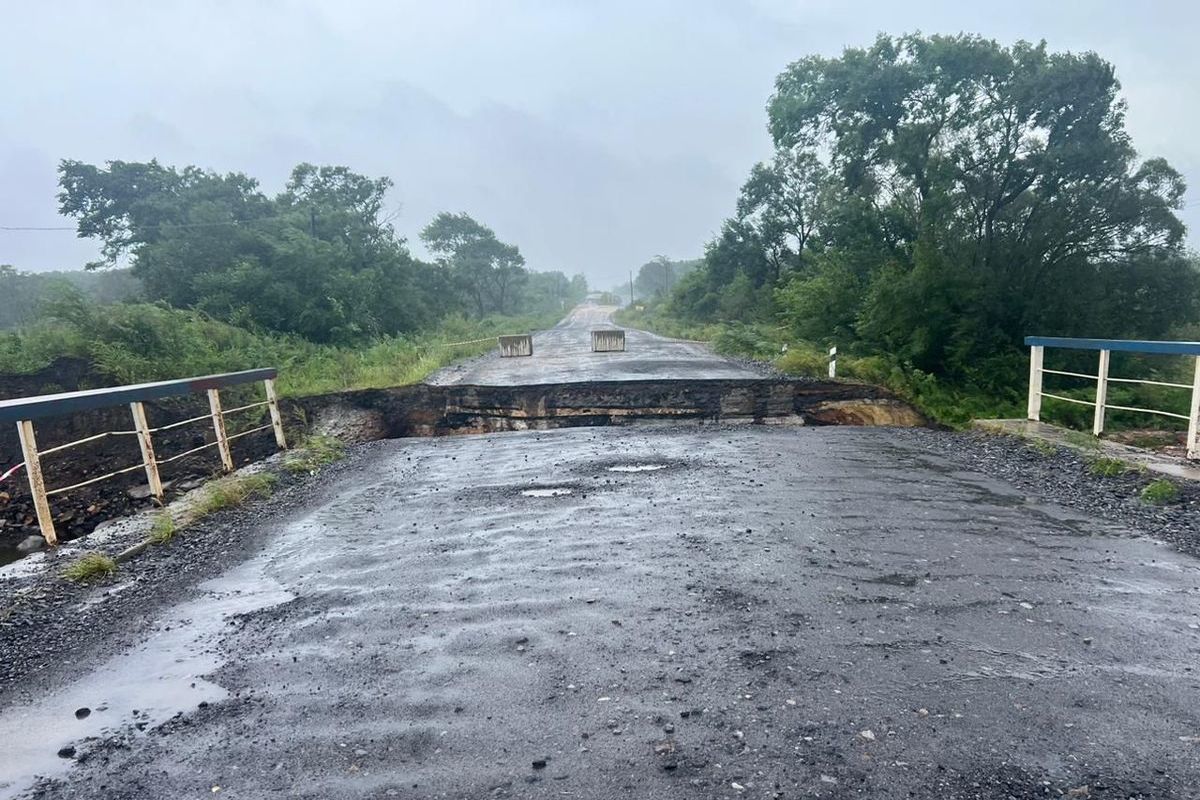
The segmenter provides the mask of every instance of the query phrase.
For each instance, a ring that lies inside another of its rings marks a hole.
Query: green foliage
[[[322,467],[340,460],[345,454],[345,445],[333,436],[307,436],[297,448],[287,453],[283,460],[283,467],[294,474],[314,474]]]
[[[522,288],[528,280],[528,273],[524,268],[524,259],[517,247],[499,241],[493,230],[477,222],[466,213],[454,214],[443,212],[421,231],[421,238],[429,249],[439,257],[439,263],[450,277],[451,284],[458,290],[471,308],[481,317],[489,313],[505,314],[512,311]]]
[[[206,485],[194,509],[195,518],[204,517],[225,509],[236,507],[253,498],[265,498],[271,495],[278,478],[270,473],[259,472],[248,475],[222,477]]]
[[[1139,161],[1127,131],[1113,67],[1094,54],[1050,53],[1044,44],[1004,46],[975,36],[880,36],[870,48],[849,48],[838,58],[807,56],[780,74],[767,111],[776,151],[772,161],[756,166],[741,189],[736,211],[706,248],[703,265],[681,280],[663,307],[682,322],[785,323],[791,339],[840,346],[848,377],[856,370],[854,356],[882,359],[862,370],[944,419],[960,419],[969,411],[1020,409],[1014,388],[1022,385],[1027,366],[1020,344],[1027,333],[1159,339],[1200,317],[1200,271],[1181,248],[1183,227],[1177,216],[1185,187],[1181,176],[1161,159]],[[789,354],[788,364],[811,373],[818,365],[803,354]],[[1148,396],[1159,389],[1119,387],[1112,396]],[[1086,409],[1062,410],[1063,416],[1081,422]],[[1123,425],[1125,412],[1112,412],[1113,424]]]
[[[36,321],[44,306],[63,295],[79,294],[91,302],[104,305],[135,299],[141,295],[141,286],[128,269],[113,269],[93,272],[81,271],[30,273],[21,272],[8,265],[0,265],[0,330],[18,328]]]
[[[1044,456],[1051,456],[1057,454],[1058,447],[1053,443],[1045,439],[1034,437],[1027,440],[1028,446],[1035,451]]]
[[[769,331],[760,326],[736,324],[731,324],[722,328],[712,341],[713,349],[720,354],[767,360],[780,354],[782,346],[780,341],[772,338]]]
[[[1141,499],[1147,503],[1157,505],[1165,505],[1177,499],[1179,493],[1178,489],[1171,481],[1164,479],[1157,479],[1146,486],[1141,493]]]
[[[487,350],[491,343],[447,347],[452,343],[547,327],[558,318],[558,311],[535,316],[470,319],[457,314],[446,317],[437,326],[419,334],[381,338],[365,346],[318,345],[296,336],[255,333],[213,319],[200,312],[175,310],[162,305],[125,304],[103,307],[91,304],[77,294],[50,305],[40,322],[19,332],[0,332],[0,374],[18,374],[39,370],[61,355],[88,359],[114,383],[134,383],[273,366],[280,370],[279,391],[287,397],[357,388],[380,388],[416,382],[448,363]]]
[[[66,160],[60,166],[60,211],[77,219],[79,236],[100,239],[105,265],[128,259],[149,300],[199,312],[248,330],[292,334],[319,344],[352,345],[428,330],[447,314],[469,310],[479,317],[563,308],[588,292],[582,276],[545,275],[527,296],[530,274],[517,247],[497,241],[494,232],[465,215],[439,214],[422,235],[441,260],[436,266],[413,258],[384,215],[390,179],[369,179],[344,167],[298,164],[282,193],[269,198],[252,178],[238,173],[223,175],[190,166],[180,170],[158,164],[112,161],[102,167]]]
[[[1080,449],[1087,450],[1100,450],[1102,445],[1099,439],[1089,433],[1073,430],[1069,430],[1064,433],[1064,441],[1068,444]]]
[[[669,296],[673,288],[685,277],[702,264],[702,259],[696,259],[675,261],[659,255],[642,265],[637,271],[634,283],[635,295],[640,302],[658,302]]]
[[[1129,470],[1129,465],[1124,461],[1117,458],[1103,457],[1099,457],[1091,460],[1089,464],[1089,471],[1094,475],[1104,477],[1112,477],[1123,474]]]
[[[173,539],[178,530],[177,525],[172,515],[167,511],[164,510],[157,513],[152,524],[150,533],[149,540],[155,544],[165,544]]]
[[[66,567],[61,574],[65,579],[75,582],[89,582],[112,575],[117,569],[117,563],[110,557],[100,552],[91,552],[82,555]]]

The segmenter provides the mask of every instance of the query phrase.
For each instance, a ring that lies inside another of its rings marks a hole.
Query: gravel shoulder
[[[147,518],[113,521],[93,537],[30,558],[46,559],[45,565],[33,570],[18,562],[15,575],[0,582],[0,709],[41,696],[79,673],[144,639],[155,624],[155,612],[192,595],[197,584],[220,574],[259,552],[265,544],[263,536],[253,534],[265,521],[278,520],[316,500],[370,451],[374,443],[351,448],[346,459],[323,469],[319,477],[295,477],[283,471],[272,497],[209,516],[178,532],[168,544],[157,545],[119,565],[116,575],[88,583],[76,583],[60,577],[63,568],[82,553],[101,550],[111,554],[144,540],[149,526]]]
[[[1160,506],[1141,500],[1141,491],[1152,482],[1165,479],[1163,475],[1134,469],[1112,476],[1096,475],[1091,470],[1092,455],[1071,447],[1039,449],[1022,437],[979,431],[949,432],[933,435],[926,431],[896,430],[897,439],[908,441],[925,451],[946,459],[960,468],[974,470],[1001,479],[1043,502],[1054,503],[1119,524],[1128,534],[1152,537],[1192,556],[1200,556],[1200,483],[1179,479],[1169,479],[1179,492],[1176,498]]]

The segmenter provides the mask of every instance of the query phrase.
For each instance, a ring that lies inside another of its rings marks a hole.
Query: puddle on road
[[[645,464],[640,464],[618,465],[609,467],[608,471],[613,472],[630,473],[634,473],[654,471],[666,469],[668,465],[662,464],[647,463]]]
[[[229,617],[269,607],[292,599],[292,595],[263,574],[261,563],[251,562],[201,586],[204,596],[173,608],[158,622],[157,631],[146,642],[117,656],[34,703],[10,707],[0,714],[0,742],[4,743],[5,757],[0,760],[0,799],[22,795],[38,777],[56,777],[69,769],[74,759],[57,755],[72,746],[80,756],[88,751],[88,740],[133,728],[138,731],[150,730],[180,713],[194,712],[200,702],[215,703],[228,697],[225,689],[203,678],[221,666],[217,643]]]
[[[545,487],[541,488],[535,488],[522,490],[520,495],[528,497],[554,497],[568,495],[572,494],[574,490],[568,487]]]

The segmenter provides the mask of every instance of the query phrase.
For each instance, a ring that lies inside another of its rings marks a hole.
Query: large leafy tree
[[[658,255],[638,268],[634,282],[636,296],[644,300],[658,300],[668,296],[681,280],[701,264],[700,259],[688,260],[672,260],[663,255]]]
[[[705,265],[710,287],[718,291],[736,274],[782,287],[774,296],[785,318],[804,335],[849,336],[926,369],[966,373],[996,353],[1011,352],[1027,332],[1133,336],[1163,330],[1197,315],[1197,276],[1180,251],[1184,228],[1177,216],[1184,190],[1183,178],[1162,159],[1140,160],[1127,133],[1114,67],[1095,54],[1050,53],[1044,44],[1017,43],[1009,48],[973,35],[879,37],[871,47],[847,49],[839,58],[807,57],[781,73],[767,109],[776,151],[774,162],[756,167],[742,192],[736,213],[709,248]]]
[[[493,230],[475,220],[464,212],[457,214],[442,212],[421,231],[421,239],[438,260],[459,290],[466,304],[481,317],[489,313],[510,314],[516,307],[522,287],[529,281],[524,259],[517,247],[498,240]]]
[[[102,167],[66,160],[60,165],[61,212],[77,219],[79,236],[100,239],[104,263],[111,264],[128,259],[148,298],[197,309],[246,326],[296,333],[319,342],[343,342],[413,330],[435,320],[445,309],[438,271],[413,260],[384,217],[385,195],[391,184],[386,178],[372,180],[343,167],[296,166],[284,192],[273,198],[262,193],[254,179],[237,173],[222,175],[190,166],[180,170],[158,164],[114,161]]]

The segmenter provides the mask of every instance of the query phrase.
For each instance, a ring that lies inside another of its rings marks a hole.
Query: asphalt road
[[[1200,571],[1195,560],[1060,507],[1038,505],[1006,484],[960,471],[883,428],[629,427],[386,442],[374,446],[325,497],[245,532],[269,541],[263,553],[163,615],[157,639],[81,677],[32,711],[55,728],[57,739],[41,742],[43,755],[102,718],[110,733],[76,745],[85,759],[40,796],[65,798],[460,797],[708,798],[713,797],[1058,797],[1192,797],[1199,782],[1200,691],[1195,673],[1200,649]],[[76,722],[71,711],[80,705],[108,708]]]
[[[591,348],[591,330],[619,328],[611,319],[616,307],[585,304],[577,307],[556,327],[534,334],[533,356],[501,358],[496,350],[466,364],[451,366],[431,376],[428,382],[435,384],[519,385],[610,380],[728,378],[761,378],[761,373],[741,363],[715,355],[704,345],[673,340],[640,330],[626,329],[626,352],[592,353]]]

